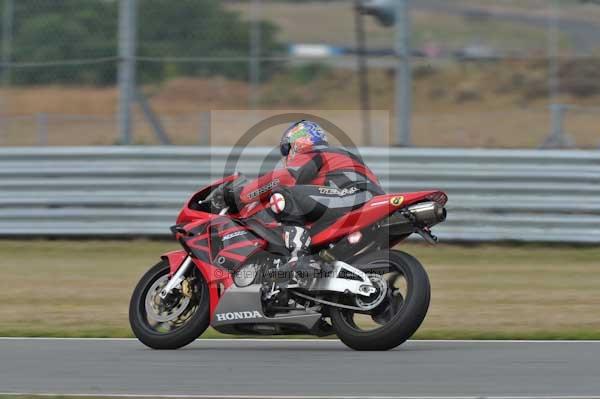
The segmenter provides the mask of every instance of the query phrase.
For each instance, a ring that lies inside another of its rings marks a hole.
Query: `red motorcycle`
[[[244,335],[308,334],[318,336],[336,335],[349,347],[358,350],[387,350],[398,346],[414,334],[426,316],[430,299],[430,286],[427,274],[417,259],[393,248],[413,233],[421,234],[430,244],[438,241],[429,228],[445,220],[447,195],[440,191],[430,191],[379,195],[323,228],[311,227],[311,250],[323,269],[316,275],[298,278],[297,284],[281,290],[272,277],[289,257],[277,222],[269,216],[268,204],[255,202],[246,206],[237,214],[229,214],[227,208],[215,209],[213,198],[227,184],[244,185],[245,177],[234,175],[218,181],[194,194],[181,211],[176,224],[171,229],[183,249],[162,255],[161,261],[144,274],[133,292],[129,312],[130,324],[135,335],[143,344],[156,349],[175,349],[187,345],[198,337],[210,326],[222,333]]]

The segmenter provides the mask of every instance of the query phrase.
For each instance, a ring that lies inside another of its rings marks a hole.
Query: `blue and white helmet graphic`
[[[280,145],[281,154],[289,159],[293,158],[297,154],[311,151],[315,146],[322,145],[328,145],[326,132],[316,123],[311,121],[303,120],[294,124],[284,132]]]

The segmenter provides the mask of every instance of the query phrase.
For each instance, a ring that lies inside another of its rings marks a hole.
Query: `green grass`
[[[597,310],[600,305],[600,249],[591,247],[525,246],[473,246],[441,245],[437,247],[409,244],[402,248],[419,258],[428,270],[432,286],[432,302],[427,318],[415,337],[422,339],[600,339],[600,321]],[[0,295],[0,336],[103,337],[131,337],[127,316],[129,296],[142,273],[156,262],[160,253],[177,248],[177,244],[164,241],[0,241],[0,278],[4,283]],[[209,329],[204,335],[208,338],[223,336]]]

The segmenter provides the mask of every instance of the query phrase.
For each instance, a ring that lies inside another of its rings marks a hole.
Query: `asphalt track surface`
[[[456,341],[411,341],[395,350],[387,352],[357,352],[348,349],[338,341],[266,340],[199,340],[184,349],[176,351],[153,351],[130,339],[0,339],[0,392],[7,393],[160,396],[241,398],[260,397],[284,398],[299,397],[349,398],[502,397],[586,398],[600,397],[600,342]]]

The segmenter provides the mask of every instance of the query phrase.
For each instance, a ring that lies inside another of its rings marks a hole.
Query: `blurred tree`
[[[142,0],[139,17],[140,22],[138,52],[140,56],[161,58],[165,56],[186,58],[201,57],[233,57],[241,59],[234,61],[228,60],[203,62],[187,61],[159,63],[149,62],[141,64],[141,79],[147,81],[182,75],[206,75],[219,74],[239,79],[248,79],[248,63],[244,59],[250,55],[250,23],[241,19],[238,13],[225,10],[220,0],[178,0],[175,6],[172,0]],[[268,55],[282,48],[275,40],[276,27],[271,23],[261,21],[261,55]],[[269,76],[275,67],[274,63],[262,62],[261,67],[263,78]]]
[[[202,76],[218,74],[237,79],[247,79],[248,62],[166,62],[157,58],[248,56],[250,45],[250,23],[241,19],[237,13],[225,10],[219,0],[138,0],[138,56],[143,57],[156,57],[157,61],[139,61],[138,66],[141,81],[154,82],[177,76]],[[85,60],[117,56],[118,0],[20,0],[15,2],[15,13],[13,27],[12,62],[30,63],[69,60]],[[116,61],[92,63],[74,63],[70,65],[49,65],[41,67],[21,67],[13,71],[13,82],[20,84],[68,83],[102,85],[113,84],[116,80]],[[262,22],[262,55],[268,55],[282,48],[275,40],[276,28],[273,24]],[[263,78],[268,77],[275,67],[273,63],[266,62],[262,64]]]
[[[13,26],[12,61],[28,63],[108,57],[114,56],[116,52],[117,4],[103,1],[87,1],[84,8],[80,0],[49,0],[43,1],[21,0],[16,2]],[[36,84],[54,82],[66,82],[96,84],[100,85],[114,82],[116,73],[114,63],[102,63],[93,65],[82,65],[31,67],[21,68],[13,73],[13,83]]]

